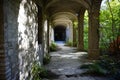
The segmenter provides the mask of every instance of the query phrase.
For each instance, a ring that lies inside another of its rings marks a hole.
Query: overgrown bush
[[[49,63],[51,58],[50,54],[47,53],[43,59],[43,63],[44,65]]]
[[[41,79],[47,76],[47,71],[44,67],[40,66],[41,65],[36,62],[34,62],[32,66],[32,70],[31,71],[33,76],[33,80],[43,80]]]
[[[57,44],[53,42],[50,44],[50,51],[56,51],[57,49]]]
[[[120,62],[118,61],[116,61],[107,55],[104,55],[100,57],[100,60],[97,60],[95,61],[91,64],[85,64],[81,66],[81,68],[88,69],[87,72],[84,73],[99,75],[104,75],[102,76],[110,75],[114,75],[118,74],[118,71],[120,71]]]

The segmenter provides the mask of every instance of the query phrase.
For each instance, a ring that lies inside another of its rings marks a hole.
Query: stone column
[[[1,11],[0,16],[0,80],[6,80],[6,72],[5,67],[6,69],[5,61],[5,57],[4,44],[4,24],[3,11],[3,0],[0,0],[0,13]]]
[[[78,50],[83,51],[84,49],[84,34],[83,36],[84,32],[84,17],[85,9],[83,8],[81,8],[79,13],[78,16]]]
[[[52,25],[49,26],[50,30],[50,36],[49,34],[50,39],[49,43],[51,44],[52,40],[54,43],[54,30],[52,26]]]
[[[76,32],[76,30],[74,22],[73,23],[73,47],[76,47],[77,38],[75,37],[77,37]]]
[[[89,25],[88,40],[88,54],[90,59],[97,59],[99,56],[99,17],[100,5],[102,0],[93,0],[93,2],[91,3],[93,3],[90,8],[88,12],[89,20]]]
[[[49,49],[49,42],[50,38],[49,37],[50,33],[50,29],[49,18],[47,21],[47,44],[48,54],[50,50]]]
[[[38,39],[39,51],[38,55],[39,54],[41,64],[43,64],[44,50],[44,44],[43,31],[44,30],[43,25],[44,21],[43,16],[43,12],[42,7],[38,6]]]
[[[73,35],[72,37],[73,33],[73,25],[71,21],[69,24],[70,33],[69,38],[70,36],[70,41],[73,42]],[[73,47],[73,44],[72,45]]]
[[[43,18],[42,7],[38,6],[38,44],[42,44],[43,40]]]

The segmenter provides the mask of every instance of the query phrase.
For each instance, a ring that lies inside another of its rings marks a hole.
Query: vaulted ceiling
[[[88,9],[91,3],[89,2],[92,0],[41,0],[43,4],[45,7],[44,8],[47,14],[48,14],[52,21],[55,25],[60,24],[65,24],[69,22],[76,21],[77,21],[77,14],[78,14],[80,9],[83,8]]]

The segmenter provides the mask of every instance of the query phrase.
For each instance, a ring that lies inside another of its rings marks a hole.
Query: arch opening
[[[57,25],[59,26],[55,26],[54,29],[54,41],[66,41],[66,27],[62,25]]]

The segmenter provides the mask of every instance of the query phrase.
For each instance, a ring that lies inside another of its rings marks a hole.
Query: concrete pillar
[[[77,38],[76,32],[76,28],[74,22],[73,23],[73,47],[74,47],[78,46],[76,44],[77,40],[76,36]]]
[[[93,4],[90,8],[88,12],[89,20],[89,24],[88,39],[88,54],[90,59],[97,59],[99,56],[99,17],[100,5],[102,0],[93,0],[92,4],[93,2]]]
[[[84,34],[83,36],[84,32],[84,17],[85,9],[83,8],[81,8],[79,13],[78,16],[78,47],[77,45],[78,49],[78,50],[83,51],[84,49]]]
[[[3,0],[0,0],[0,13],[1,11],[0,16],[0,80],[6,80],[6,69],[5,71],[6,67],[5,62],[5,57],[4,44],[4,24],[3,11]]]

